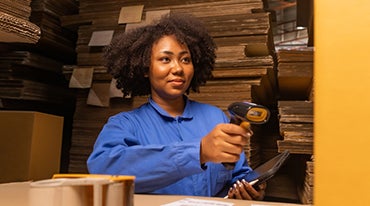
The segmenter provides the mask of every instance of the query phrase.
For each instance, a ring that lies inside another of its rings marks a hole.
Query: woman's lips
[[[175,86],[181,86],[186,82],[182,79],[172,79],[174,80],[170,80],[169,83]]]

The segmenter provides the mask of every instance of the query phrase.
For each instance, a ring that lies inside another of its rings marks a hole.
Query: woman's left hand
[[[266,182],[259,185],[258,186],[259,189],[257,190],[250,184],[246,181],[244,179],[240,181],[239,180],[229,189],[227,198],[234,199],[255,200],[263,200],[263,199],[265,195],[265,190],[267,185]]]

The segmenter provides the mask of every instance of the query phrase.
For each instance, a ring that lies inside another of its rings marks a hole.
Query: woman
[[[246,161],[243,149],[252,134],[250,130],[234,124],[229,124],[229,120],[222,110],[214,106],[193,101],[186,96],[190,91],[199,92],[199,86],[205,83],[212,75],[213,66],[215,61],[215,44],[203,25],[196,19],[191,16],[176,14],[171,14],[163,17],[157,23],[134,30],[130,32],[117,35],[105,51],[108,71],[117,79],[117,88],[122,89],[124,95],[138,96],[143,95],[150,95],[147,103],[129,112],[123,112],[110,117],[96,141],[94,149],[87,162],[90,173],[100,173],[118,175],[136,175],[135,186],[135,193],[175,194],[182,195],[213,196],[223,196],[227,194],[229,198],[248,199],[263,199],[265,184],[259,190],[255,190],[247,181],[251,171]],[[236,162],[234,170],[227,170],[221,162]]]

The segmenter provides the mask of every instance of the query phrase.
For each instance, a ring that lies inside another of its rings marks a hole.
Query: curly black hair
[[[191,56],[194,69],[194,75],[190,85],[186,92],[188,94],[190,89],[195,92],[199,92],[199,86],[205,84],[208,79],[212,78],[212,72],[216,56],[215,52],[216,45],[203,24],[200,20],[188,14],[169,14],[163,16],[158,22],[126,32],[115,35],[110,45],[105,48],[103,55],[106,61],[106,66],[109,72],[117,81],[117,88],[122,90],[124,95],[139,96],[151,94],[151,88],[149,80],[145,74],[148,74],[150,65],[152,45],[162,37],[169,35],[174,35],[179,42],[186,44],[190,51]]]

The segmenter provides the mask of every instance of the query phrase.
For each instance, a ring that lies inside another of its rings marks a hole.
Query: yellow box
[[[8,182],[34,180],[38,180],[50,178],[56,173],[59,173],[60,165],[61,151],[63,128],[63,117],[31,111],[0,111],[0,183]]]

